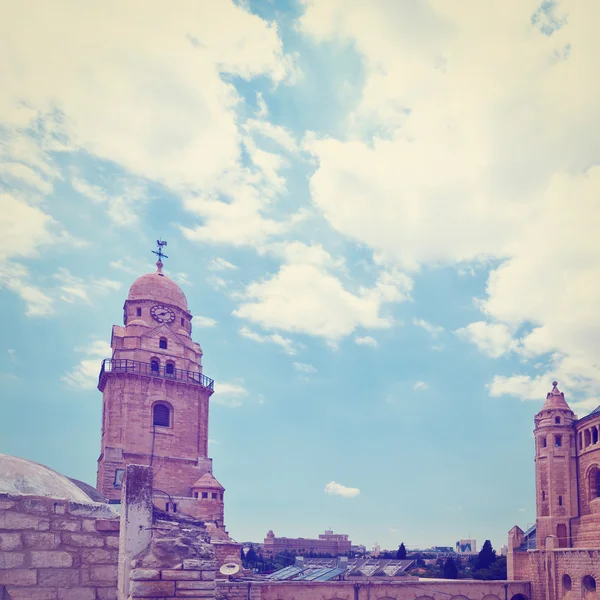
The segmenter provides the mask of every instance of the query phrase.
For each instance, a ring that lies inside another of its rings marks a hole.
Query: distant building
[[[509,547],[505,544],[500,546],[499,553],[500,556],[507,556],[508,548]]]
[[[378,557],[381,552],[381,546],[377,543],[375,543],[372,548],[371,555],[376,557],[377,555]]]
[[[351,553],[355,554],[359,554],[363,555],[366,554],[367,550],[365,545],[352,545],[351,548]]]
[[[473,554],[477,553],[476,543],[476,539],[462,539],[456,542],[455,549],[456,553],[461,554]]]
[[[296,538],[276,537],[271,529],[265,539],[263,545],[263,554],[272,556],[285,551],[292,551],[301,554],[313,553],[324,554],[335,556],[350,553],[352,545],[346,534],[335,534],[332,530],[327,530],[316,539],[304,538]]]

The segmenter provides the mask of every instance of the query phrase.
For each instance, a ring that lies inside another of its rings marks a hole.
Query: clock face
[[[161,305],[155,305],[150,309],[150,313],[153,318],[160,323],[166,323],[171,324],[175,319],[175,313],[169,308],[165,306]]]

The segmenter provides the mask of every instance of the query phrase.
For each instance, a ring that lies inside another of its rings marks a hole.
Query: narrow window
[[[172,512],[175,512],[173,513],[177,512],[177,504],[175,503],[173,503],[173,507],[171,508],[173,508]]]
[[[151,371],[154,373],[158,373],[159,369],[159,361],[156,359],[151,359]]]
[[[544,448],[545,448],[547,444],[546,443],[546,437],[542,437],[541,440],[543,449]]]
[[[587,448],[591,443],[591,439],[590,430],[588,429],[587,428],[584,432],[584,447]]]
[[[564,505],[563,504],[563,500],[561,495],[559,495],[558,500],[559,507],[560,506]]]
[[[542,491],[542,501],[545,501],[545,491]]]
[[[171,375],[175,374],[174,373],[174,365],[172,362],[168,362],[166,365],[166,374]]]
[[[159,347],[162,349],[167,349],[168,345],[167,339],[163,337],[161,337],[159,341]]]
[[[170,427],[170,412],[169,407],[163,404],[155,404],[153,411],[153,425],[157,426],[166,427]]]
[[[166,512],[169,512],[169,507],[170,507],[169,503],[166,503]]]
[[[592,444],[594,444],[598,443],[599,436],[598,434],[598,430],[595,426],[592,430]]]
[[[557,447],[561,447],[562,445],[562,436],[558,435],[556,435],[555,438],[555,446]]]
[[[114,487],[118,489],[122,487],[122,482],[124,475],[124,470],[122,469],[116,469],[115,474],[114,481],[113,483]]]
[[[555,424],[560,424],[561,420],[560,422],[560,417],[556,416],[558,417],[555,417]]]
[[[208,497],[208,493],[206,492],[202,492],[202,499],[207,499]]]
[[[183,318],[181,318],[181,326],[184,327],[185,325],[185,319]]]
[[[220,500],[223,501],[223,495],[221,492],[220,496]]]
[[[198,496],[198,492],[194,492],[194,498],[196,498],[197,500]]]
[[[138,317],[142,315],[142,311],[141,307],[137,307],[136,310],[136,316],[138,316]]]
[[[569,592],[572,588],[572,582],[570,577],[568,574],[564,574],[562,579],[562,583],[564,592]]]
[[[212,493],[212,499],[216,500],[217,498],[217,493]]]

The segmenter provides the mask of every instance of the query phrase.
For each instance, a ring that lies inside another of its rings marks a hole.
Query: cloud
[[[209,317],[199,316],[194,316],[193,321],[194,326],[207,328],[216,326],[219,323],[214,319]]]
[[[423,381],[417,381],[413,386],[413,390],[418,391],[420,391],[425,390],[429,388],[429,384]]]
[[[120,259],[115,261],[111,261],[109,264],[110,267],[133,275],[138,275],[139,271],[130,266],[133,261],[130,257],[126,259]],[[123,261],[126,260],[127,264]]]
[[[483,321],[471,323],[465,327],[454,331],[458,336],[475,344],[480,351],[493,358],[497,358],[509,352],[517,349],[517,341],[514,339],[508,326],[501,323],[491,323]]]
[[[274,334],[262,335],[255,332],[246,327],[242,327],[239,332],[242,337],[261,343],[273,343],[280,346],[288,355],[295,355],[296,351],[293,345],[293,340],[284,337],[278,334]]]
[[[348,487],[335,482],[336,481],[332,481],[325,485],[324,490],[326,494],[333,495],[338,495],[347,498],[357,497],[360,493],[360,489],[356,488]]]
[[[59,283],[60,298],[67,303],[73,303],[79,300],[92,305],[93,299],[119,290],[122,286],[121,282],[104,278],[92,278],[87,282],[81,278],[72,275],[68,269],[61,266],[53,276]]]
[[[112,357],[112,349],[108,343],[102,340],[97,340],[90,343],[88,346],[76,348],[76,351],[84,356],[76,366],[69,372],[64,374],[60,379],[72,387],[83,389],[94,389],[97,385],[100,368],[102,359]]]
[[[242,300],[234,315],[258,324],[267,329],[276,329],[289,332],[304,333],[324,338],[333,344],[359,327],[370,328],[389,328],[394,324],[391,318],[380,314],[382,307],[388,303],[406,301],[412,288],[412,280],[403,273],[395,269],[381,269],[373,287],[362,287],[350,292],[335,272],[339,269],[339,261],[334,260],[321,246],[308,246],[297,242],[278,247],[277,251],[283,258],[284,262],[277,273],[267,278],[249,284],[240,296]]]
[[[215,384],[215,391],[210,402],[233,408],[241,406],[249,394],[248,390],[239,383],[229,383],[224,382]]]
[[[238,267],[232,263],[220,257],[214,257],[208,265],[208,269],[212,271],[219,271],[236,270]]]
[[[172,275],[172,279],[180,285],[192,286],[193,285],[191,281],[189,280],[189,276],[187,273],[183,272],[179,272],[177,273],[173,273]]]
[[[443,327],[432,324],[427,321],[423,319],[417,318],[413,318],[412,322],[414,325],[423,329],[432,337],[437,337],[444,331]]]
[[[362,345],[372,347],[377,347],[378,343],[376,339],[370,336],[357,336],[354,341],[358,345]]]
[[[317,372],[317,370],[313,365],[304,363],[294,362],[292,364],[295,370],[305,374],[313,373]]]
[[[600,326],[594,312],[600,301],[600,246],[595,242],[600,225],[600,167],[596,166],[600,148],[600,121],[596,118],[600,84],[593,76],[600,40],[589,26],[590,15],[598,15],[598,4],[590,0],[540,6],[539,0],[480,3],[469,0],[464,11],[445,1],[418,5],[374,1],[365,6],[340,0],[327,2],[307,1],[298,26],[324,49],[333,41],[353,45],[365,69],[365,80],[355,108],[343,124],[344,138],[308,133],[302,144],[317,164],[310,183],[312,202],[334,229],[353,241],[397,261],[402,268],[416,271],[424,266],[449,265],[463,271],[486,263],[489,271],[485,297],[478,303],[485,319],[460,331],[486,354],[497,357],[512,351],[544,361],[547,370],[559,371],[577,393],[591,398],[600,395]],[[498,377],[491,386],[493,392],[507,386],[531,394],[537,379],[507,381]],[[509,334],[530,329],[516,347]]]

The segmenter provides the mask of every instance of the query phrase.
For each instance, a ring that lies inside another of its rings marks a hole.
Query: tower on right
[[[532,584],[534,595],[540,598],[568,598],[570,594],[580,592],[582,598],[588,598],[592,587],[595,599],[596,581],[600,581],[600,406],[583,418],[577,419],[554,380],[552,389],[547,395],[544,405],[534,419],[536,496],[536,524],[525,531],[516,525],[509,533],[508,554],[508,577],[512,580],[529,580]]]

